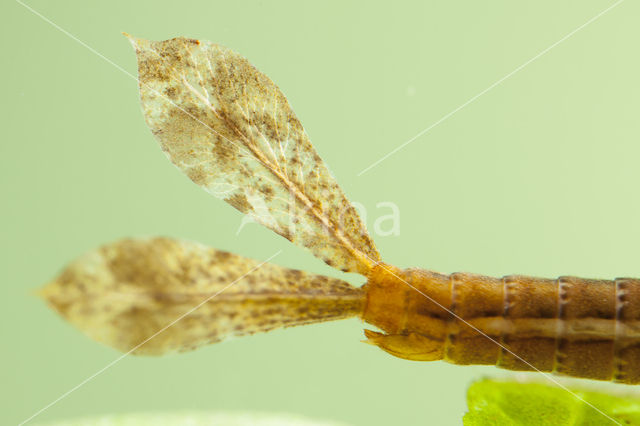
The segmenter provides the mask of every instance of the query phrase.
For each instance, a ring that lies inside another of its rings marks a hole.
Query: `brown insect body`
[[[521,276],[498,278],[462,273],[447,275],[420,269],[400,269],[383,263],[363,221],[317,153],[281,90],[239,54],[213,43],[181,37],[159,42],[130,37],[138,58],[141,103],[147,124],[170,160],[194,182],[248,216],[341,271],[363,274],[369,279],[362,289],[341,280],[303,272],[170,238],[126,239],[105,245],[74,261],[40,293],[52,308],[91,337],[126,353],[153,355],[188,350],[232,336],[246,335],[291,326],[358,316],[384,332],[365,331],[368,341],[393,355],[410,360],[443,360],[457,364],[493,364],[506,369],[547,371],[580,377],[633,384],[640,383],[640,279],[592,280],[564,277],[553,280]]]
[[[443,360],[456,364],[491,364],[511,370],[537,370],[599,380],[610,380],[630,384],[640,383],[640,280],[621,278],[611,281],[561,277],[557,279],[543,279],[525,276],[508,276],[497,278],[465,273],[443,274],[416,268],[402,270],[386,264],[379,264],[371,270],[365,289],[367,298],[362,318],[387,334],[366,330],[367,340],[393,355],[410,360]]]

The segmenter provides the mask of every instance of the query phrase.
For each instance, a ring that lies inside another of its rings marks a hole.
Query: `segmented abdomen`
[[[368,300],[363,317],[368,322],[384,330],[387,334],[368,332],[369,341],[399,357],[420,360],[442,359],[457,364],[493,364],[506,369],[554,372],[571,376],[628,383],[640,383],[640,279],[619,278],[612,281],[565,277],[546,279],[515,275],[495,278],[465,273],[446,275],[419,269],[402,270],[382,263],[373,270],[366,285]]]

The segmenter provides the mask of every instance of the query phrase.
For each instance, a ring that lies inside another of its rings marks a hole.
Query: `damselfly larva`
[[[383,332],[365,330],[367,341],[396,356],[413,360],[443,360],[457,364],[493,364],[506,369],[549,371],[578,377],[640,384],[640,280],[624,278],[608,281],[563,277],[551,280],[520,276],[495,278],[463,273],[445,275],[422,269],[402,269],[383,263],[360,218],[316,152],[287,101],[276,85],[241,56],[216,44],[185,38],[156,42],[129,37],[137,53],[141,100],[146,121],[168,158],[196,184],[336,268],[365,275],[368,282],[359,289],[344,281],[258,262],[193,243],[164,238],[123,240],[93,251],[68,266],[57,279],[43,289],[42,294],[56,311],[96,340],[126,352],[155,355],[171,351],[184,351],[234,335],[244,335],[282,327],[357,316]]]

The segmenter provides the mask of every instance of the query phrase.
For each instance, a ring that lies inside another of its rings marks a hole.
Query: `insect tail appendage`
[[[125,239],[101,247],[86,254],[67,266],[58,277],[39,292],[52,309],[93,339],[124,352],[151,355],[191,350],[205,344],[218,342],[228,337],[248,335],[280,328],[360,316],[364,305],[364,291],[344,281],[253,260],[191,242],[165,238]]]
[[[442,344],[438,341],[416,333],[398,334],[386,334],[366,329],[365,328],[364,333],[366,338],[365,342],[376,346],[394,356],[408,360],[419,361],[432,361],[441,360],[443,356]]]

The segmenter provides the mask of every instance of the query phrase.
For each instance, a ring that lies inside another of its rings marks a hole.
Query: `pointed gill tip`
[[[40,299],[47,300],[48,298],[49,291],[48,290],[49,286],[53,284],[54,283],[48,283],[45,285],[37,288],[31,289],[29,291],[29,295],[33,297],[36,297]]]
[[[123,35],[126,37],[133,46],[135,48],[137,47],[139,39],[133,36],[128,33],[123,31],[122,34]]]

